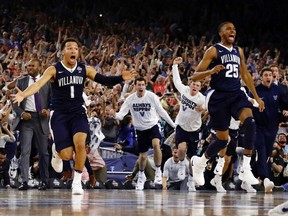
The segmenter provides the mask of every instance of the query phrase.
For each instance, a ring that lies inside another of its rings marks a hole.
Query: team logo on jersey
[[[278,96],[276,95],[274,95],[273,98],[275,101],[277,100]]]
[[[79,65],[77,68],[78,73],[81,73],[82,71],[82,69]]]
[[[188,107],[183,104],[182,107],[182,108],[184,112],[187,108]]]
[[[145,115],[145,112],[139,112],[142,117]]]
[[[184,111],[188,108],[192,109],[193,111],[194,109],[197,105],[196,103],[192,101],[184,95],[183,95],[181,99],[182,107],[183,111]]]

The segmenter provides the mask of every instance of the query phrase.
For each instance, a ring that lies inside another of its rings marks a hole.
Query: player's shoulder
[[[217,56],[217,51],[218,49],[217,44],[215,44],[211,46],[205,51],[205,56],[211,56],[209,57],[213,58]]]

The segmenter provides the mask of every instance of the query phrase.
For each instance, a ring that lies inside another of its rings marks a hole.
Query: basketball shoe
[[[61,158],[59,156],[56,150],[55,143],[53,143],[52,146],[52,155],[51,164],[53,168],[57,173],[61,173],[63,170],[63,162]]]

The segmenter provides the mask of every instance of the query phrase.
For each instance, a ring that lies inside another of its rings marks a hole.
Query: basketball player
[[[231,116],[242,122],[244,133],[244,152],[243,165],[240,171],[239,178],[249,184],[257,184],[260,182],[254,176],[251,170],[250,162],[254,144],[256,131],[255,124],[251,109],[252,105],[248,100],[244,92],[240,88],[241,86],[240,77],[252,93],[259,106],[260,113],[264,110],[264,103],[259,97],[256,92],[252,78],[246,67],[245,58],[243,51],[240,47],[234,45],[236,34],[236,29],[233,23],[229,22],[219,24],[218,31],[221,41],[208,49],[205,53],[195,72],[192,77],[192,81],[201,80],[207,76],[211,76],[210,85],[211,89],[207,95],[207,102],[208,111],[211,117],[211,125],[216,131],[216,135],[217,139],[209,145],[202,157],[193,156],[191,160],[193,172],[193,178],[196,185],[204,185],[205,181],[203,174],[208,160],[219,152],[220,157],[224,157],[225,151],[221,152],[226,146],[228,142],[229,130],[228,130],[231,118]],[[221,175],[224,164],[224,159],[223,164],[217,171]]]
[[[105,85],[114,85],[125,80],[130,80],[136,75],[135,71],[124,71],[121,76],[113,76],[107,77],[97,73],[92,67],[86,66],[77,61],[79,57],[79,49],[77,40],[72,38],[67,38],[62,42],[61,47],[62,61],[58,62],[55,66],[50,66],[44,71],[43,75],[38,81],[31,85],[23,92],[17,88],[18,92],[14,95],[13,102],[18,104],[25,98],[37,92],[43,85],[49,81],[51,81],[52,91],[50,121],[50,127],[54,142],[52,149],[53,154],[51,163],[56,172],[62,172],[63,166],[62,160],[71,160],[75,151],[75,163],[74,168],[75,172],[72,184],[72,194],[83,194],[83,191],[81,183],[82,172],[86,158],[85,143],[89,130],[87,118],[85,110],[83,106],[84,101],[82,95],[86,77],[90,79]]]
[[[173,82],[178,91],[181,95],[181,103],[180,110],[176,118],[175,123],[177,125],[176,130],[176,143],[175,143],[178,148],[178,152],[179,162],[180,167],[178,171],[178,178],[182,181],[185,177],[185,164],[184,160],[186,156],[186,150],[187,152],[188,159],[197,154],[197,148],[199,140],[199,133],[201,128],[202,122],[202,112],[206,109],[202,106],[204,106],[205,100],[205,96],[199,92],[201,88],[201,82],[199,81],[193,82],[188,86],[183,85],[181,81],[178,69],[178,65],[182,62],[182,57],[178,57],[174,59],[172,68],[173,78]]]
[[[139,170],[138,179],[136,185],[136,190],[143,190],[146,177],[144,172],[146,164],[147,156],[147,152],[150,147],[153,147],[154,151],[154,160],[156,168],[155,175],[154,183],[161,185],[162,183],[162,173],[161,169],[162,153],[160,147],[160,141],[161,137],[159,125],[159,116],[163,118],[168,124],[175,128],[175,124],[174,123],[162,106],[158,96],[152,92],[146,90],[146,81],[144,77],[140,77],[135,79],[135,84],[136,92],[127,97],[120,109],[118,113],[114,114],[116,119],[122,120],[126,114],[130,111],[131,113],[133,124],[136,131],[138,144],[139,156]]]

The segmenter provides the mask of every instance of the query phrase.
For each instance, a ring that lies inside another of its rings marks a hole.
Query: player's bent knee
[[[73,159],[73,148],[71,147],[67,147],[69,148],[66,148],[62,150],[58,153],[62,160],[69,160]]]
[[[228,143],[228,140],[221,140],[217,139],[217,140],[209,145],[206,151],[206,156],[207,154],[208,158],[211,158],[217,154],[218,152],[226,147]]]

